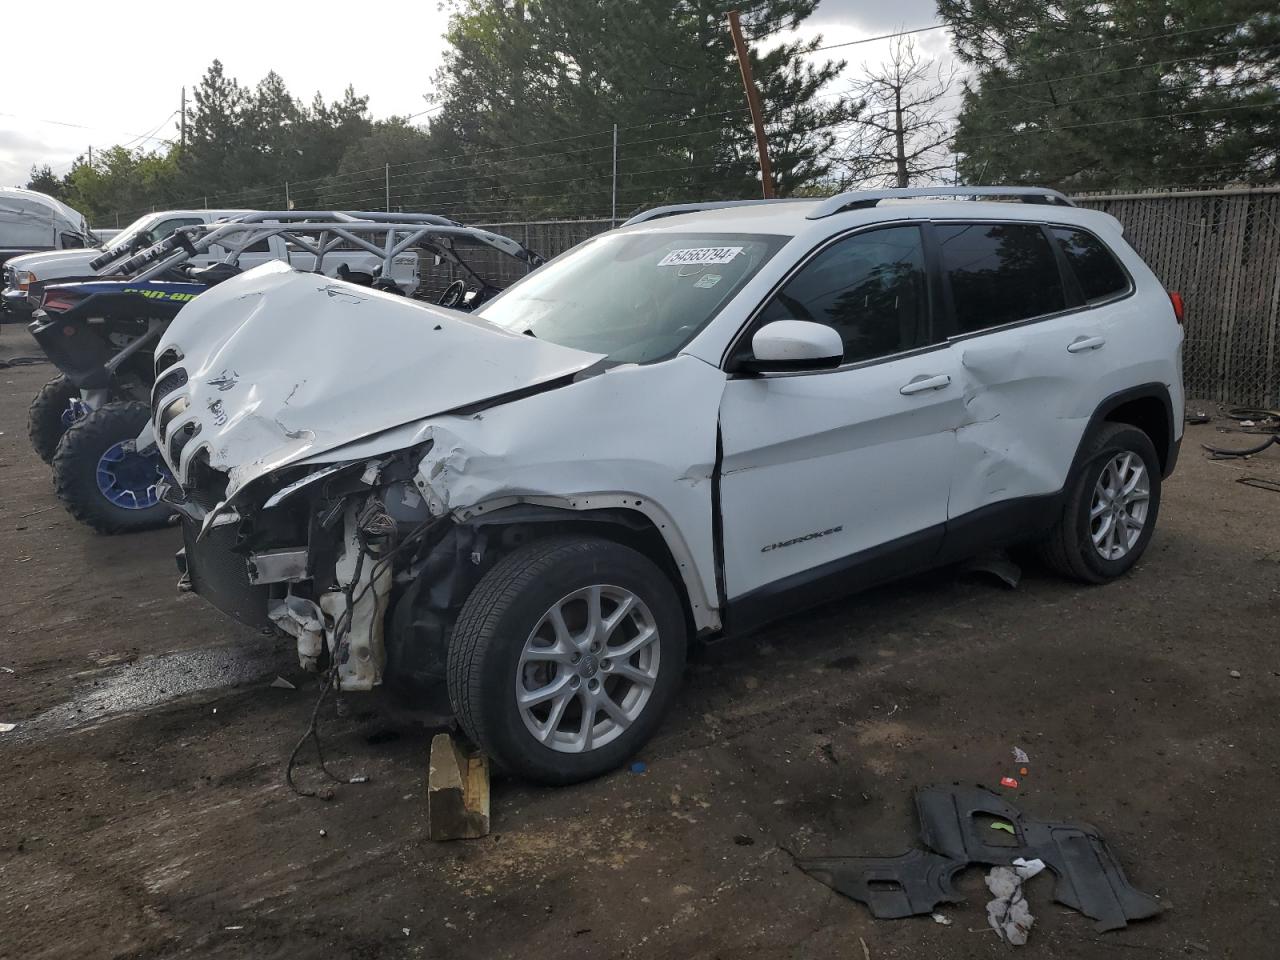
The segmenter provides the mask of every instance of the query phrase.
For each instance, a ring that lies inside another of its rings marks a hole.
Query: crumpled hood
[[[171,346],[179,349],[188,383],[164,396],[188,396],[188,408],[163,429],[165,441],[194,420],[200,432],[182,449],[180,462],[172,462],[167,442],[160,446],[180,483],[195,452],[207,447],[210,465],[231,475],[226,499],[255,478],[297,461],[416,420],[565,379],[599,362],[603,357],[508,332],[467,316],[294,269],[273,261],[204,292],[181,310],[155,349],[158,358]]]

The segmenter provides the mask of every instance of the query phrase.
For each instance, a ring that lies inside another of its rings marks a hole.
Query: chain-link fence
[[[1270,408],[1280,403],[1280,187],[1262,188],[1079,197],[1076,203],[1114,215],[1123,224],[1125,236],[1169,290],[1181,292],[1186,303],[1184,377],[1188,397]]]
[[[1181,292],[1186,302],[1186,344],[1184,350],[1184,375],[1188,397],[1272,408],[1280,402],[1280,187],[1077,197],[1077,204],[1109,213],[1121,220],[1127,238],[1169,290]],[[614,225],[608,219],[487,224],[488,229],[513,237],[548,259]],[[524,268],[511,258],[482,251],[477,261],[481,275],[501,288],[524,274]],[[422,294],[433,299],[454,277],[447,269],[424,264]]]

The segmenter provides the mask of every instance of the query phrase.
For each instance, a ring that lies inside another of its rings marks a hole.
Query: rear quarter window
[[[1064,254],[1079,285],[1084,301],[1091,304],[1116,297],[1128,292],[1130,285],[1129,278],[1114,255],[1100,239],[1084,231],[1063,227],[1052,227],[1051,232]]]

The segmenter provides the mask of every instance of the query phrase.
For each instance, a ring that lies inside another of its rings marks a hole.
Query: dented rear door
[[[1085,427],[1100,398],[1099,389],[1113,363],[1115,345],[1109,350],[1101,311],[1086,306],[1054,247],[1053,238],[1043,225],[1026,221],[1010,223],[941,221],[934,224],[936,248],[953,325],[951,348],[956,354],[964,410],[951,469],[949,519],[953,521],[989,507],[1056,493],[1062,488]]]

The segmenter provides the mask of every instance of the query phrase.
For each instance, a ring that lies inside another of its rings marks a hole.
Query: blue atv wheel
[[[99,532],[108,534],[143,530],[165,525],[171,512],[170,506],[160,499],[158,485],[170,479],[156,448],[141,454],[134,447],[134,441],[149,419],[149,406],[140,400],[108,403],[70,426],[59,443],[53,462],[55,490],[63,504],[74,517]]]
[[[145,454],[137,452],[133,441],[121,441],[111,446],[99,459],[96,475],[99,491],[113,504],[123,509],[144,510],[155,506],[160,500],[158,484],[165,479],[164,463],[155,449]]]

